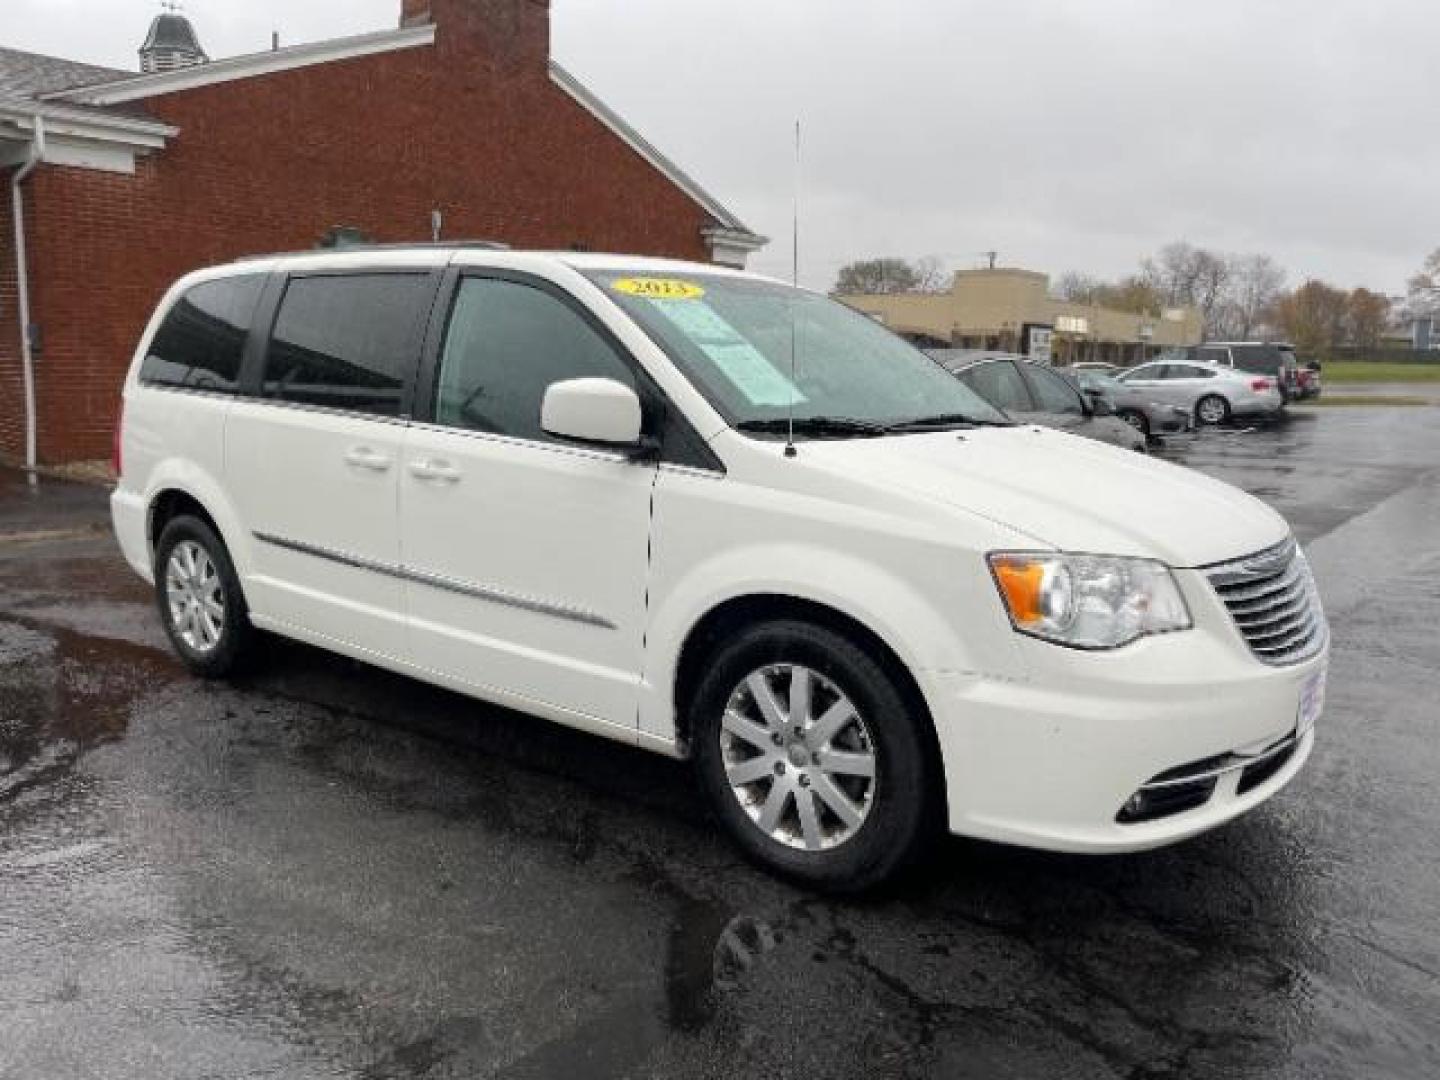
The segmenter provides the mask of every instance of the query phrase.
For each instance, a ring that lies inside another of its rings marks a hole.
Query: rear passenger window
[[[267,398],[386,416],[398,416],[418,356],[420,327],[430,289],[429,275],[379,273],[297,278],[290,281],[282,301],[265,362],[260,393]]]
[[[569,305],[539,288],[505,280],[474,277],[461,280],[448,326],[437,382],[435,405],[435,423],[533,440],[552,440],[539,426],[544,391],[554,382],[587,377],[610,378],[636,390],[636,379],[622,356]]]
[[[264,275],[244,275],[210,281],[191,288],[171,307],[151,342],[140,370],[140,381],[146,385],[180,387],[231,393],[235,392],[247,337],[264,282]]]

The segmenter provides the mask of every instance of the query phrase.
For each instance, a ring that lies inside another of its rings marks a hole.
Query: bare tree
[[[1199,309],[1208,335],[1212,337],[1220,330],[1223,319],[1223,307],[1232,278],[1232,262],[1229,257],[1180,241],[1165,246],[1155,256],[1142,261],[1141,279],[1155,291],[1168,306],[1185,306]]]
[[[1409,280],[1406,307],[1412,316],[1440,314],[1440,248],[1436,248],[1427,258],[1422,266],[1421,271]]]
[[[954,275],[946,269],[941,259],[936,256],[927,256],[916,261],[913,266],[917,280],[915,291],[934,294],[948,292],[952,287]]]
[[[1054,280],[1051,287],[1051,292],[1056,299],[1077,303],[1094,303],[1097,293],[1106,286],[1099,278],[1077,271],[1067,271]]]
[[[1257,336],[1284,286],[1285,272],[1269,255],[1259,254],[1233,259],[1233,280],[1230,299],[1227,305],[1229,325],[1225,334],[1245,341]]]
[[[907,260],[900,258],[877,258],[853,262],[841,268],[833,291],[840,295],[905,293],[917,291],[921,278],[915,267]]]

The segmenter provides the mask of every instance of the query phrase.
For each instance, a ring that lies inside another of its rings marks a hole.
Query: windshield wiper
[[[833,416],[794,417],[793,430],[798,434],[812,436],[878,436],[886,434],[889,430],[887,425],[857,418]],[[750,432],[786,434],[790,429],[792,421],[785,418],[771,418],[740,421],[735,425],[738,430]]]
[[[1015,426],[1013,421],[979,418],[963,413],[944,413],[904,420],[885,425],[884,430],[888,432],[911,432],[972,427],[1006,427]]]

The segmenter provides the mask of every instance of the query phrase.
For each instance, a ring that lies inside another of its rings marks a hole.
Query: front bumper
[[[1243,814],[1279,791],[1297,775],[1314,748],[1315,730],[1297,732],[1302,688],[1328,661],[1327,651],[1292,666],[1271,667],[1253,657],[1217,600],[1204,603],[1200,574],[1178,573],[1197,625],[1192,630],[1145,640],[1115,652],[1079,652],[1027,639],[1022,644],[1032,676],[1020,682],[956,673],[927,672],[923,686],[934,709],[947,782],[950,829],[957,834],[1051,850],[1098,853],[1144,850],[1191,837]],[[1160,816],[1125,824],[1119,818],[1131,797],[1159,778],[1202,772],[1215,772],[1215,781],[1200,801]],[[1243,767],[1293,735],[1296,744],[1266,769]]]

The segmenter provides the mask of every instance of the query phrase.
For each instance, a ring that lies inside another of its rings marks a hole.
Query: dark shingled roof
[[[191,24],[184,16],[172,14],[163,14],[155,17],[141,51],[166,51],[175,50],[192,52],[201,56],[205,55]]]
[[[33,97],[48,93],[119,80],[135,76],[135,72],[102,67],[49,56],[0,47],[0,96],[17,97]]]

